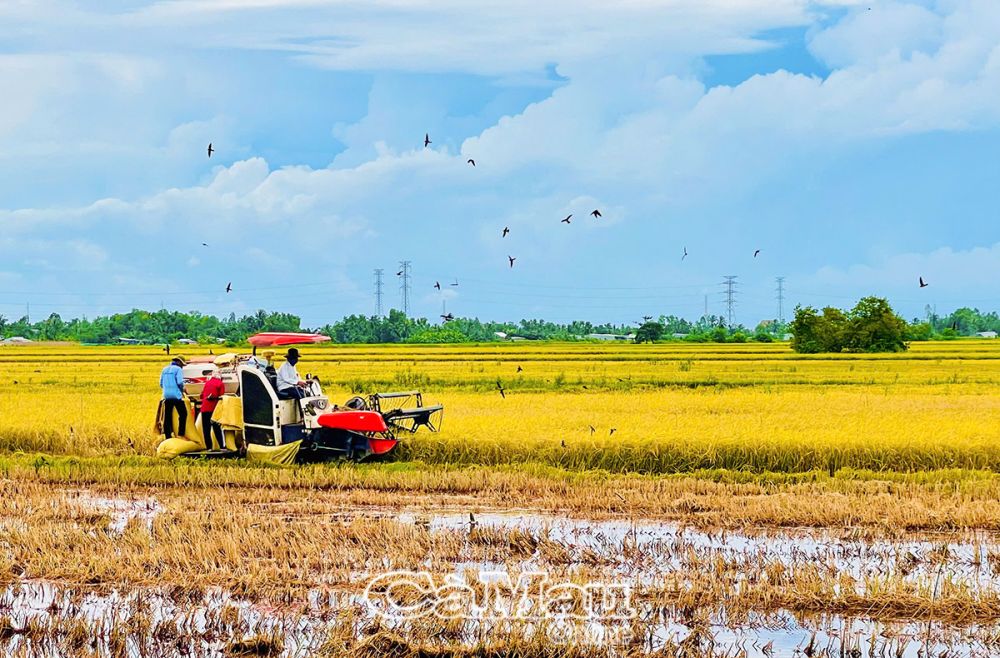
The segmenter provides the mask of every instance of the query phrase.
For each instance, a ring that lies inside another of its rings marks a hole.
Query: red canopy
[[[259,347],[272,346],[281,346],[301,344],[312,344],[326,342],[331,340],[329,336],[314,334],[286,332],[263,332],[250,337],[248,341],[251,345]]]

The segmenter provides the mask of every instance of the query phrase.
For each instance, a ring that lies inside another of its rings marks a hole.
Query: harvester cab
[[[341,407],[331,403],[317,378],[308,376],[302,399],[279,399],[274,370],[255,356],[258,347],[312,344],[328,341],[328,337],[314,334],[268,333],[254,335],[248,341],[255,347],[252,355],[228,354],[215,360],[215,366],[226,387],[226,392],[219,404],[214,417],[220,420],[227,438],[227,446],[233,443],[250,454],[265,454],[282,446],[295,446],[295,461],[321,461],[339,458],[358,460],[389,453],[397,446],[400,433],[414,433],[421,427],[437,432],[443,412],[442,405],[424,405],[421,392],[376,393],[366,397],[354,396]],[[203,382],[193,377],[187,381],[186,389],[192,401],[200,394]],[[214,452],[211,456],[240,455],[241,449]],[[209,454],[205,451],[192,451],[190,455]]]

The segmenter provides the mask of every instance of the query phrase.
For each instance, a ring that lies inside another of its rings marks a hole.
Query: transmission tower
[[[409,305],[410,291],[410,271],[411,261],[400,261],[399,265],[400,267],[399,275],[401,279],[401,286],[400,284],[402,310],[405,316],[409,316],[410,304]]]
[[[382,317],[383,313],[383,269],[379,268],[374,270],[375,298],[375,311],[376,317]]]
[[[784,324],[784,314],[783,310],[784,306],[784,285],[785,277],[776,277],[777,287],[776,291],[777,295],[777,319],[780,324]]]
[[[726,297],[727,319],[727,324],[732,327],[733,323],[734,309],[735,304],[736,284],[737,275],[726,275],[722,284],[726,287],[725,293]]]

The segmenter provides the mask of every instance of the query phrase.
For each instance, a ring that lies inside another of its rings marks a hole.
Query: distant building
[[[191,339],[183,338],[182,339],[178,339],[176,342],[180,344],[187,345],[193,345],[197,344],[197,341]]]
[[[141,341],[138,339],[122,337],[119,337],[115,339],[117,343],[127,345],[136,345],[141,344]]]
[[[672,338],[681,339],[685,338],[690,334],[686,333],[682,333],[676,332],[672,334]]]
[[[33,341],[29,339],[19,336],[13,336],[1,341],[0,342],[5,345],[23,345],[33,343]]]
[[[791,341],[793,338],[793,334],[789,333],[786,333],[782,335],[781,340],[784,341]]]
[[[634,340],[634,334],[625,335],[621,335],[605,333],[592,333],[584,336],[584,338],[592,340],[611,341],[623,341]]]
[[[976,335],[982,338],[986,338],[993,339],[997,338],[998,334],[996,331],[985,331],[983,332],[978,332]]]

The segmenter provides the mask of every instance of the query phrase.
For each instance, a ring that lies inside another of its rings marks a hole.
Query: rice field
[[[681,473],[714,468],[788,473],[849,468],[882,471],[916,471],[949,468],[999,470],[1000,466],[1000,343],[983,340],[915,344],[909,353],[900,355],[796,355],[783,344],[703,345],[554,345],[530,343],[474,346],[328,346],[306,349],[299,370],[318,375],[334,402],[354,394],[414,388],[424,391],[426,400],[445,404],[443,432],[409,437],[400,447],[398,458],[426,463],[494,465],[533,462],[569,469],[599,469],[620,473]],[[156,440],[150,430],[158,394],[157,381],[166,356],[157,348],[56,346],[0,348],[0,450],[87,456],[152,455]],[[192,348],[188,356],[208,353],[206,348]],[[499,396],[497,381],[505,387],[506,399]]]
[[[915,344],[907,354],[801,356],[780,344],[701,345],[517,344],[466,346],[329,346],[304,348],[299,370],[318,375],[333,400],[384,390],[417,389],[446,407],[442,432],[407,436],[391,462],[274,468],[234,461],[156,460],[152,422],[165,355],[157,347],[0,346],[0,650],[10,656],[515,656],[830,657],[993,656],[1000,646],[1000,343],[985,340]],[[462,614],[387,615],[384,607],[398,589],[369,586],[393,572],[427,575],[429,586],[402,590],[407,605],[457,604]],[[521,615],[518,578],[537,573],[561,586],[562,597]],[[616,587],[596,611],[587,588]],[[487,591],[499,596],[490,609],[476,607]]]

